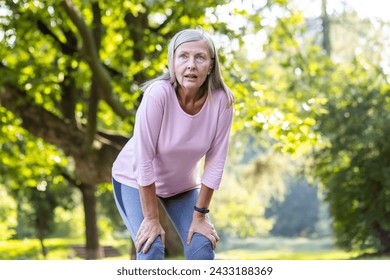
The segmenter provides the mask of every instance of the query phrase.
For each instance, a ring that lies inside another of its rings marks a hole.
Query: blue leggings
[[[159,198],[179,235],[184,247],[184,255],[187,260],[214,260],[215,254],[212,248],[212,243],[204,236],[198,233],[194,234],[189,245],[186,244],[188,232],[192,221],[193,207],[196,204],[199,190],[195,189],[169,198]],[[143,216],[138,189],[125,185],[113,180],[114,195],[118,210],[134,242],[140,226],[143,220]],[[158,236],[146,254],[141,251],[137,254],[137,260],[160,260],[164,259],[164,250],[161,238],[162,237]]]

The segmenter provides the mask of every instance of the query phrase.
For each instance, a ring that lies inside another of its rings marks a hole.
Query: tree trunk
[[[86,251],[86,259],[90,260],[104,258],[104,251],[100,248],[99,241],[99,235],[97,223],[96,198],[95,192],[97,187],[93,186],[90,186],[83,184],[79,187],[82,193],[84,210],[85,222]]]
[[[45,260],[47,257],[47,249],[44,243],[45,231],[44,227],[40,224],[39,219],[38,220],[38,238],[40,242],[41,247],[41,251],[44,258]]]
[[[323,36],[323,40],[322,44],[323,48],[329,56],[331,54],[331,50],[330,31],[330,23],[327,11],[327,0],[322,0],[322,4],[321,8],[322,12],[322,20]]]

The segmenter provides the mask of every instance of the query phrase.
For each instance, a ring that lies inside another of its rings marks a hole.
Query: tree
[[[324,85],[322,90],[327,93],[324,113],[318,116],[316,130],[323,135],[322,145],[316,148],[312,154],[313,158],[311,173],[320,180],[324,189],[326,199],[330,206],[330,213],[334,220],[333,228],[336,236],[337,244],[348,250],[369,248],[381,253],[388,253],[390,249],[390,229],[388,221],[389,207],[387,194],[390,187],[388,176],[388,166],[389,146],[386,141],[387,125],[390,107],[388,98],[389,88],[388,78],[380,66],[385,58],[381,52],[371,51],[385,49],[383,28],[374,28],[372,21],[359,19],[355,12],[345,12],[338,18],[332,17],[333,23],[330,28],[326,13],[326,1],[323,0],[323,28],[324,48],[330,55],[329,33],[333,33],[333,37],[349,35],[348,46],[338,44],[333,39],[332,44],[334,51],[331,56],[339,59],[344,58],[344,64],[333,64],[333,71],[325,74],[331,82]],[[364,46],[360,45],[359,41],[370,42]],[[343,32],[343,28],[348,28],[348,32]],[[361,55],[355,54],[359,48]]]
[[[320,179],[325,189],[326,199],[330,205],[330,212],[334,220],[334,228],[338,244],[347,250],[371,248],[383,253],[390,253],[390,226],[389,221],[390,209],[389,198],[390,188],[389,171],[390,147],[387,137],[389,133],[390,99],[389,100],[390,86],[385,75],[378,66],[372,65],[362,57],[358,57],[348,66],[340,66],[336,72],[333,81],[337,81],[337,87],[334,83],[329,89],[329,98],[326,105],[327,113],[318,118],[318,130],[322,131],[327,140],[324,145],[313,153],[314,160],[312,165],[314,173]]]

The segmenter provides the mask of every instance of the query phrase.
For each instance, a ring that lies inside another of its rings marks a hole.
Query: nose
[[[187,69],[192,70],[196,68],[194,61],[194,58],[191,58],[188,60]]]

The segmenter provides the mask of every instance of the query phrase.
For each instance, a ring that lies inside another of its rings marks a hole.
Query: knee
[[[184,253],[187,260],[212,260],[215,258],[215,254],[212,248],[212,244],[211,241],[201,234],[195,233],[192,238],[191,242],[189,245],[185,245]]]
[[[158,237],[152,244],[149,249],[146,253],[143,253],[143,246],[138,254],[137,252],[137,260],[163,260],[164,258],[164,248],[160,237]]]

